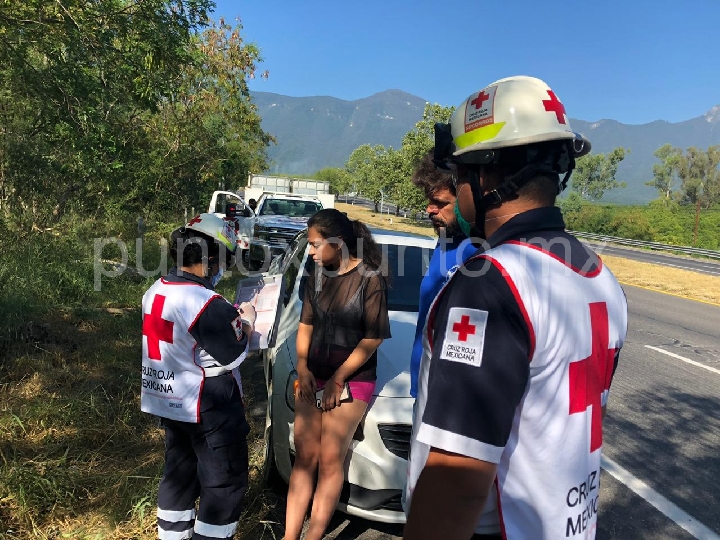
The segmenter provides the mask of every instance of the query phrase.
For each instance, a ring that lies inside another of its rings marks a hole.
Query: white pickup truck
[[[306,227],[307,219],[321,209],[334,207],[335,195],[329,193],[329,183],[311,180],[250,174],[242,198],[238,193],[230,191],[215,191],[212,196],[208,211],[222,217],[235,219],[238,235],[238,247],[245,262],[251,270],[267,267],[274,256],[282,254],[290,241],[298,232]]]

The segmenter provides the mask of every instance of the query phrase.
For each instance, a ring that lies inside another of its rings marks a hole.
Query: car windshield
[[[258,215],[279,215],[293,217],[304,217],[309,218],[322,208],[318,203],[312,201],[280,199],[266,199],[263,203]]]
[[[426,272],[433,250],[418,247],[392,244],[384,244],[380,246],[383,251],[383,255],[387,258],[390,273],[388,297],[388,310],[396,311],[419,312],[419,296],[421,280]]]

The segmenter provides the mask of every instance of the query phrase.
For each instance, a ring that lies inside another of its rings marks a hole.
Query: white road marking
[[[692,365],[703,368],[707,370],[715,373],[720,375],[720,370],[692,360],[676,354],[671,352],[666,351],[657,347],[646,345],[644,346],[650,349],[680,360]]]
[[[602,468],[617,480],[626,486],[698,540],[720,540],[720,536],[689,514],[670,501],[608,457],[602,455],[601,462]]]

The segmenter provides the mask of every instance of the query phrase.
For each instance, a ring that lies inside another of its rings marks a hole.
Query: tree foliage
[[[238,187],[244,185],[249,172],[264,170],[267,166],[266,146],[274,140],[261,129],[256,106],[250,99],[247,78],[254,76],[259,54],[257,46],[243,42],[240,25],[234,27],[222,21],[212,24],[192,40],[201,61],[188,64],[184,69],[176,92],[161,105],[157,114],[150,115],[144,127],[152,139],[155,163],[152,176],[145,174],[143,189],[160,189],[176,193],[178,203],[184,206],[195,204],[215,187],[212,182]]]
[[[678,181],[678,169],[679,161],[682,156],[682,150],[669,144],[666,144],[654,152],[654,156],[661,162],[653,165],[653,181],[647,183],[655,188],[664,199],[668,200],[672,200]]]
[[[363,144],[352,152],[346,164],[346,168],[352,176],[357,187],[355,191],[372,200],[375,205],[376,212],[382,196],[381,192],[386,185],[384,180],[379,172],[378,162],[383,155],[387,153],[387,149],[381,145],[372,146],[368,144]]]
[[[347,170],[343,168],[338,168],[328,167],[320,170],[313,175],[312,178],[322,181],[329,182],[331,193],[338,195],[351,193],[355,190],[355,186],[353,178]]]
[[[620,187],[626,187],[626,183],[616,180],[617,168],[629,150],[622,147],[618,147],[608,154],[590,154],[579,158],[571,178],[572,189],[580,195],[582,199],[595,201],[600,200],[606,191]]]
[[[454,109],[434,104],[426,103],[422,119],[403,137],[400,149],[386,148],[381,145],[374,146],[362,145],[352,153],[346,164],[346,169],[354,180],[353,184],[359,188],[354,191],[360,191],[374,202],[376,211],[383,194],[386,201],[391,200],[397,206],[396,214],[403,208],[414,214],[423,210],[427,203],[424,193],[412,183],[412,175],[416,166],[432,147],[434,143],[434,123],[439,122],[448,122]]]
[[[680,246],[692,246],[694,236],[695,210],[691,205],[684,205],[672,200],[658,199],[645,206],[632,206],[604,205],[583,201],[576,195],[571,201],[572,193],[560,203],[568,230],[581,231],[640,240],[651,241]],[[716,205],[699,214],[699,228],[696,246],[716,250],[720,247],[720,206]]]
[[[700,207],[706,209],[720,202],[720,145],[712,146],[705,150],[695,147],[691,147],[684,151],[679,148],[666,144],[657,150],[654,155],[661,162],[653,166],[654,180],[648,183],[657,189],[662,199],[688,204],[696,204]]]
[[[419,162],[434,145],[434,127],[436,123],[448,123],[455,107],[445,107],[438,104],[426,103],[423,113],[422,119],[416,123],[412,130],[405,135],[402,140],[401,150],[404,154],[408,165],[412,167]]]
[[[0,3],[0,208],[4,217],[22,228],[55,226],[67,212],[84,216],[130,215],[158,205],[200,203],[202,182],[219,176],[243,176],[246,168],[264,165],[264,149],[271,139],[263,133],[247,92],[246,77],[253,76],[260,55],[255,45],[242,43],[239,27],[231,28],[223,22],[211,25],[207,13],[214,3],[210,0],[59,0],[55,2],[31,0]]]

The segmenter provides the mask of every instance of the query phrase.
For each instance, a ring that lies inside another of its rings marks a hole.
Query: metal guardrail
[[[584,232],[568,231],[577,237],[590,240],[630,246],[644,248],[659,251],[667,251],[681,253],[694,256],[706,257],[714,259],[720,260],[720,251],[695,248],[684,246],[677,246],[653,242],[643,241]]]

